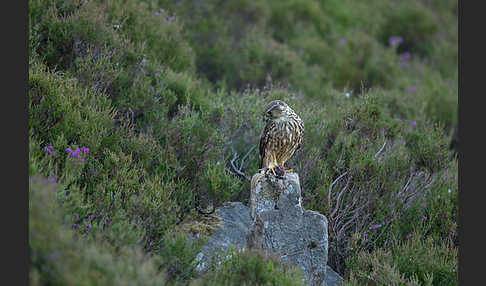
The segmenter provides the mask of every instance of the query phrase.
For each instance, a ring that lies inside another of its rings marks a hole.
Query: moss
[[[185,220],[179,225],[180,230],[185,233],[189,233],[209,236],[214,233],[214,231],[222,227],[223,223],[222,219],[218,213],[218,209],[215,212],[207,215],[198,213],[197,214],[193,214],[186,216]]]

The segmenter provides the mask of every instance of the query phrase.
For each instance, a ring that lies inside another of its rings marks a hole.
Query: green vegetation
[[[204,236],[188,244],[187,230],[201,211],[231,201],[248,202],[250,184],[246,178],[257,172],[259,134],[264,126],[260,116],[264,105],[275,98],[286,101],[305,121],[306,135],[304,145],[288,164],[300,174],[304,207],[325,214],[329,221],[329,265],[345,278],[345,285],[457,285],[458,217],[457,159],[453,147],[457,128],[458,52],[457,1],[418,0],[402,2],[383,0],[361,1],[339,0],[232,1],[78,0],[29,0],[29,215],[29,244],[32,263],[30,281],[36,285],[97,284],[140,285],[297,285],[300,279],[295,269],[280,269],[274,261],[257,253],[234,253],[230,259],[201,276],[196,271],[198,253],[204,241]],[[235,164],[245,175],[236,174]]]

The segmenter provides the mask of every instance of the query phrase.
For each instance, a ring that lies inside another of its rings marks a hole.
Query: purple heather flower
[[[86,147],[82,147],[81,150],[86,153],[89,153],[90,151],[90,149]]]
[[[75,157],[79,159],[80,148],[77,148],[75,152],[74,150],[71,154],[73,158]]]
[[[160,14],[160,12],[155,12],[154,14],[155,16],[159,16]]]
[[[79,219],[79,215],[80,214],[76,213],[75,214],[76,219]]]
[[[412,86],[413,87],[409,87],[407,90],[408,93],[414,93],[416,90],[416,88]]]
[[[89,217],[90,221],[94,220],[95,216],[94,215],[90,215]]]
[[[422,220],[425,220],[423,221],[427,220],[427,216],[422,216]]]
[[[166,21],[171,22],[175,20],[175,17],[173,16],[171,16],[166,19],[168,20]]]
[[[411,56],[410,52],[406,51],[408,52],[404,52],[400,57],[401,60],[406,62],[406,61],[410,60]]]
[[[406,239],[408,239],[412,237],[412,234],[411,233],[406,235]]]
[[[91,228],[91,224],[89,224],[86,228],[86,232],[90,232],[89,231]]]
[[[75,224],[74,222],[72,225],[73,228],[76,228],[77,226],[76,222]]]
[[[402,142],[405,143],[407,142],[406,139],[402,139]]]
[[[410,58],[411,58],[411,56],[410,52],[406,52],[401,55],[400,54],[400,59],[399,66],[403,68],[408,67]]]
[[[416,120],[415,122],[414,120],[411,124],[411,126],[415,127],[417,124]]]
[[[346,39],[342,38],[341,38],[339,42],[340,42],[341,45],[346,45],[346,41],[347,43]]]
[[[45,147],[45,151],[53,156],[55,156],[55,152],[52,145],[48,145],[50,146]]]
[[[371,226],[370,225],[369,230],[381,228],[380,227],[383,225],[379,224],[377,225]]]
[[[364,237],[367,238],[368,236],[368,234],[366,233],[364,233]]]
[[[57,179],[54,175],[52,178],[51,176],[48,180],[48,181],[53,182],[57,182]]]
[[[72,149],[68,148],[65,150],[67,153],[71,153],[74,151]]]
[[[389,42],[390,46],[396,46],[402,43],[403,42],[403,38],[400,36],[393,36],[389,38]]]

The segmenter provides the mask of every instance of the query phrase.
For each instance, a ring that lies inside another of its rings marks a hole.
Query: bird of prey
[[[304,132],[304,124],[301,118],[284,102],[280,100],[274,100],[267,104],[263,114],[264,120],[267,122],[261,134],[259,147],[260,157],[260,162],[259,166],[260,170],[265,169],[265,175],[271,171],[273,175],[281,177],[286,172],[292,172],[292,169],[286,169],[284,165],[301,145],[303,140]]]

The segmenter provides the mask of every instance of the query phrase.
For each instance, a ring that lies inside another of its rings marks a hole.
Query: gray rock
[[[328,242],[327,217],[314,211],[304,210],[301,204],[302,199],[299,178],[296,173],[287,173],[282,180],[272,176],[266,177],[257,172],[252,179],[250,201],[250,216],[252,220],[247,237],[249,248],[258,248],[263,250],[268,254],[272,253],[280,257],[281,263],[299,266],[303,270],[304,278],[308,285],[325,285],[328,254]]]
[[[218,208],[215,213],[222,219],[222,226],[213,233],[198,256],[199,260],[198,270],[202,272],[209,264],[212,256],[217,255],[218,250],[225,251],[229,250],[231,246],[241,250],[258,247],[262,249],[267,253],[272,253],[279,256],[282,263],[294,264],[302,268],[307,285],[317,285],[338,286],[343,279],[327,265],[328,236],[326,217],[316,212],[303,209],[301,203],[301,191],[298,175],[294,173],[285,174],[285,179],[277,179],[272,176],[262,178],[256,183],[256,179],[261,175],[256,173],[252,180],[250,209],[239,202],[229,202]],[[218,262],[222,259],[217,257]]]
[[[334,271],[331,267],[327,266],[326,276],[326,280],[325,281],[327,286],[339,286],[343,280],[343,279],[338,273]]]
[[[224,252],[228,250],[233,246],[238,249],[242,250],[246,249],[246,236],[250,222],[249,209],[240,202],[228,202],[214,212],[222,219],[222,227],[214,231],[207,243],[203,247],[202,252],[198,254],[199,263],[197,267],[197,271],[203,271],[210,262],[212,255],[217,252],[220,251]]]

